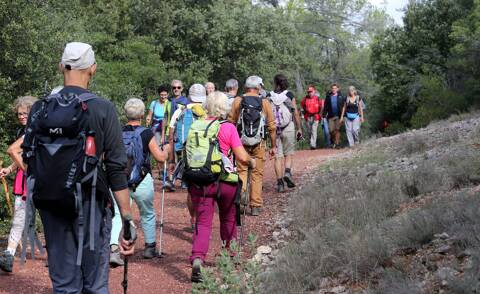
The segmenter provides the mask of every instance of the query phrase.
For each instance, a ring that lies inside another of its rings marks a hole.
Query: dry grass
[[[394,146],[391,159],[399,155],[410,156],[414,163],[409,169],[384,170],[385,162],[379,163],[376,171],[372,173],[375,168],[357,164],[362,161],[357,158],[345,161],[336,167],[332,165],[318,176],[313,184],[303,189],[292,201],[294,216],[294,225],[299,237],[288,245],[277,258],[276,266],[263,275],[263,290],[267,293],[296,293],[317,290],[325,276],[370,284],[375,271],[384,266],[398,248],[416,248],[430,241],[436,233],[449,232],[458,237],[461,248],[480,248],[480,198],[465,194],[463,188],[480,184],[480,158],[476,149],[470,145],[461,143],[457,132],[444,132],[444,137],[438,139],[439,145],[424,138],[422,134],[414,134],[411,142],[399,139],[394,145],[390,140],[387,145]],[[369,293],[417,293],[419,288],[415,280],[400,272],[386,271]],[[427,193],[434,196],[435,201],[399,214],[399,206]],[[474,281],[467,280],[463,283],[454,284],[459,289],[469,289]],[[436,153],[429,152],[437,149],[442,149]]]

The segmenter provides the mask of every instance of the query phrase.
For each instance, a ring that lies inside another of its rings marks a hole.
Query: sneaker
[[[203,263],[201,259],[199,258],[195,258],[192,264],[192,271],[191,280],[192,282],[197,283],[202,282],[201,269],[203,265]]]
[[[151,259],[160,255],[156,248],[156,242],[152,242],[154,243],[145,243],[145,247],[143,255],[144,259]]]
[[[259,207],[252,207],[251,210],[251,216],[259,216],[261,211],[261,208]]]
[[[289,188],[293,188],[295,187],[295,183],[293,181],[291,173],[287,172],[286,172],[283,179],[287,184],[288,189]]]
[[[120,254],[119,249],[117,246],[116,249],[112,250],[110,253],[110,266],[113,268],[115,268],[119,266],[123,266],[124,265],[124,261],[122,260]]]
[[[282,179],[278,179],[277,182],[277,191],[278,193],[282,193],[286,191],[285,190],[284,183]]]
[[[0,257],[0,269],[6,272],[12,272],[13,268],[14,256],[8,251],[4,251],[4,252]]]

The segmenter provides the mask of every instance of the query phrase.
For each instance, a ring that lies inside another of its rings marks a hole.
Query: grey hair
[[[38,98],[31,96],[20,96],[14,101],[14,105],[13,108],[14,112],[17,112],[19,107],[26,107],[29,112],[30,110],[33,105],[38,99]]]
[[[183,82],[180,80],[174,79],[173,81],[172,79],[171,85],[172,87],[172,85],[177,83],[180,84],[180,85],[183,89]]]
[[[214,91],[208,95],[204,104],[204,106],[206,109],[209,116],[218,118],[222,119],[226,119],[227,115],[228,115],[229,109],[227,101],[228,99],[226,95],[222,92],[218,91]]]
[[[353,92],[355,97],[356,95],[357,97],[357,91],[355,87],[353,86],[349,86],[348,89],[348,96],[350,96],[350,92]]]
[[[135,120],[139,120],[143,118],[145,111],[145,105],[141,99],[135,98],[132,98],[128,99],[124,106],[125,115],[129,121]]]
[[[238,81],[235,79],[230,79],[228,80],[227,80],[225,85],[226,91],[229,91],[234,89],[238,89]]]
[[[206,89],[208,85],[213,85],[215,88],[215,84],[212,82],[206,82],[204,86]]]

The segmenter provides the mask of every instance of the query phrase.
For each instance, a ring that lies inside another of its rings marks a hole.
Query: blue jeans
[[[144,234],[145,243],[151,243],[156,242],[156,216],[154,206],[154,182],[151,174],[147,174],[141,183],[137,187],[135,193],[130,189],[130,197],[137,205],[140,211],[141,223]],[[114,200],[115,212],[115,216],[112,220],[112,232],[110,241],[110,245],[118,244],[119,237],[122,226],[122,222],[118,207]]]

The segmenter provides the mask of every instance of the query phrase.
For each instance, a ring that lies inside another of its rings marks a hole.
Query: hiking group
[[[15,171],[14,188],[15,201],[12,225],[7,248],[0,256],[0,269],[11,273],[17,248],[22,240],[24,252],[29,238],[33,257],[33,244],[44,249],[35,232],[35,209],[38,209],[43,226],[49,271],[54,293],[108,293],[109,266],[127,266],[128,256],[133,255],[137,232],[132,216],[131,204],[135,201],[140,213],[140,222],[145,242],[143,256],[148,259],[162,256],[163,213],[165,192],[177,190],[176,181],[187,191],[186,205],[189,211],[193,235],[191,257],[193,283],[201,281],[201,269],[208,251],[216,202],[220,218],[220,234],[223,245],[234,256],[230,242],[243,239],[244,215],[259,216],[262,212],[263,202],[262,193],[264,164],[268,156],[273,159],[278,193],[295,187],[292,172],[292,164],[297,143],[303,139],[301,116],[303,112],[312,150],[317,147],[317,127],[321,121],[327,146],[340,146],[340,125],[344,122],[350,147],[359,142],[359,132],[364,106],[354,87],[350,87],[347,97],[342,96],[337,85],[333,84],[324,101],[314,87],[310,86],[298,109],[294,94],[288,90],[288,79],[281,73],[274,77],[272,91],[266,92],[262,79],[257,76],[249,76],[244,83],[245,92],[240,97],[238,81],[232,78],[226,82],[225,92],[216,91],[213,83],[191,85],[187,96],[183,96],[183,82],[174,79],[169,86],[163,85],[158,88],[158,97],[150,103],[147,112],[144,102],[137,98],[129,98],[123,106],[127,122],[122,128],[113,103],[88,91],[89,82],[96,72],[97,65],[92,47],[86,43],[73,42],[66,45],[59,66],[65,83],[41,99],[28,96],[18,98],[13,105],[21,127],[16,140],[7,150],[13,163],[0,171],[2,179]],[[155,192],[152,159],[156,161],[162,187],[159,244],[157,244],[157,214],[154,207]],[[125,277],[124,290],[129,285]],[[236,228],[241,227],[239,239]]]

